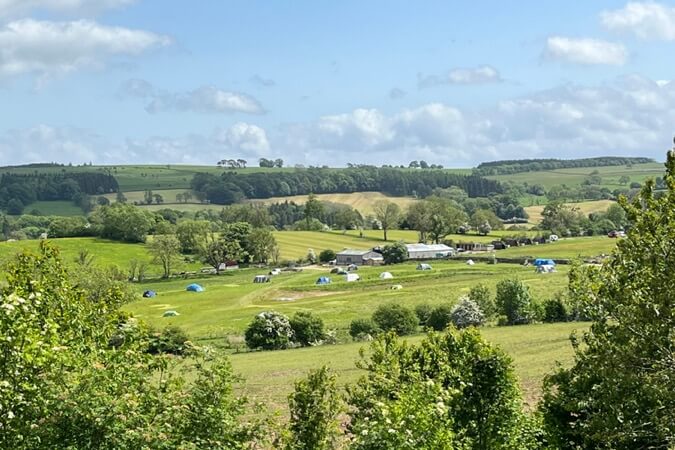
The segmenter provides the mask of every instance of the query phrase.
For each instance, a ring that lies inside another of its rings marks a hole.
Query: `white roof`
[[[345,249],[337,253],[337,255],[352,255],[361,256],[370,252],[372,251],[370,250],[361,250],[349,249]]]
[[[424,244],[419,243],[415,244],[406,244],[408,252],[431,251],[442,252],[449,251],[453,251],[454,249],[444,244]]]

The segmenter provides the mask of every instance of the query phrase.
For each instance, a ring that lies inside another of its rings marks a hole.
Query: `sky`
[[[245,159],[254,166],[260,158],[282,158],[287,165],[406,164],[413,159],[451,167],[470,167],[484,161],[530,158],[572,158],[614,155],[651,157],[663,161],[675,130],[675,2],[596,1],[590,2],[550,1],[342,1],[112,0],[0,0],[0,166],[40,162],[112,164],[214,164],[221,159]]]

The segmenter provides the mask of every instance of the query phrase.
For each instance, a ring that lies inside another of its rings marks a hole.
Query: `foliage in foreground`
[[[672,448],[675,444],[675,310],[673,301],[675,254],[672,250],[675,246],[675,153],[669,152],[666,165],[666,194],[656,199],[653,180],[648,182],[631,205],[622,197],[621,203],[633,225],[626,238],[620,241],[610,261],[599,268],[577,267],[570,276],[570,293],[585,307],[583,313],[593,320],[590,330],[579,340],[574,340],[576,356],[573,367],[560,370],[545,381],[545,393],[542,409],[549,435],[559,449],[596,448],[603,449]]]

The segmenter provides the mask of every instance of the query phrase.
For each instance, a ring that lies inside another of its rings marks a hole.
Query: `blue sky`
[[[124,0],[0,0],[0,165],[49,161],[81,163],[213,163],[224,158],[283,158],[288,164],[405,163],[416,158],[452,167],[505,158],[631,155],[662,158],[675,129],[675,75],[670,61],[675,47],[675,3],[602,1],[586,2],[435,2],[371,1],[311,2]]]

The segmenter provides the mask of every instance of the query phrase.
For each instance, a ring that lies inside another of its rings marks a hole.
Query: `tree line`
[[[485,197],[491,194],[502,193],[503,189],[499,182],[474,175],[461,175],[439,170],[430,170],[413,172],[390,168],[379,168],[371,166],[363,166],[343,169],[327,169],[317,168],[298,170],[291,172],[249,173],[225,172],[221,176],[205,173],[196,173],[191,181],[191,188],[212,203],[219,204],[229,204],[236,203],[244,199],[262,199],[281,196],[333,193],[344,193],[378,191],[394,196],[410,196],[425,197],[431,194],[434,189],[456,186],[466,191],[469,197]]]
[[[654,159],[641,157],[597,157],[593,158],[588,158],[564,160],[560,159],[537,159],[505,160],[488,162],[484,162],[478,165],[474,170],[474,174],[482,176],[499,175],[503,175],[533,171],[552,170],[568,168],[594,167],[609,166],[629,166],[636,164],[654,163]]]

